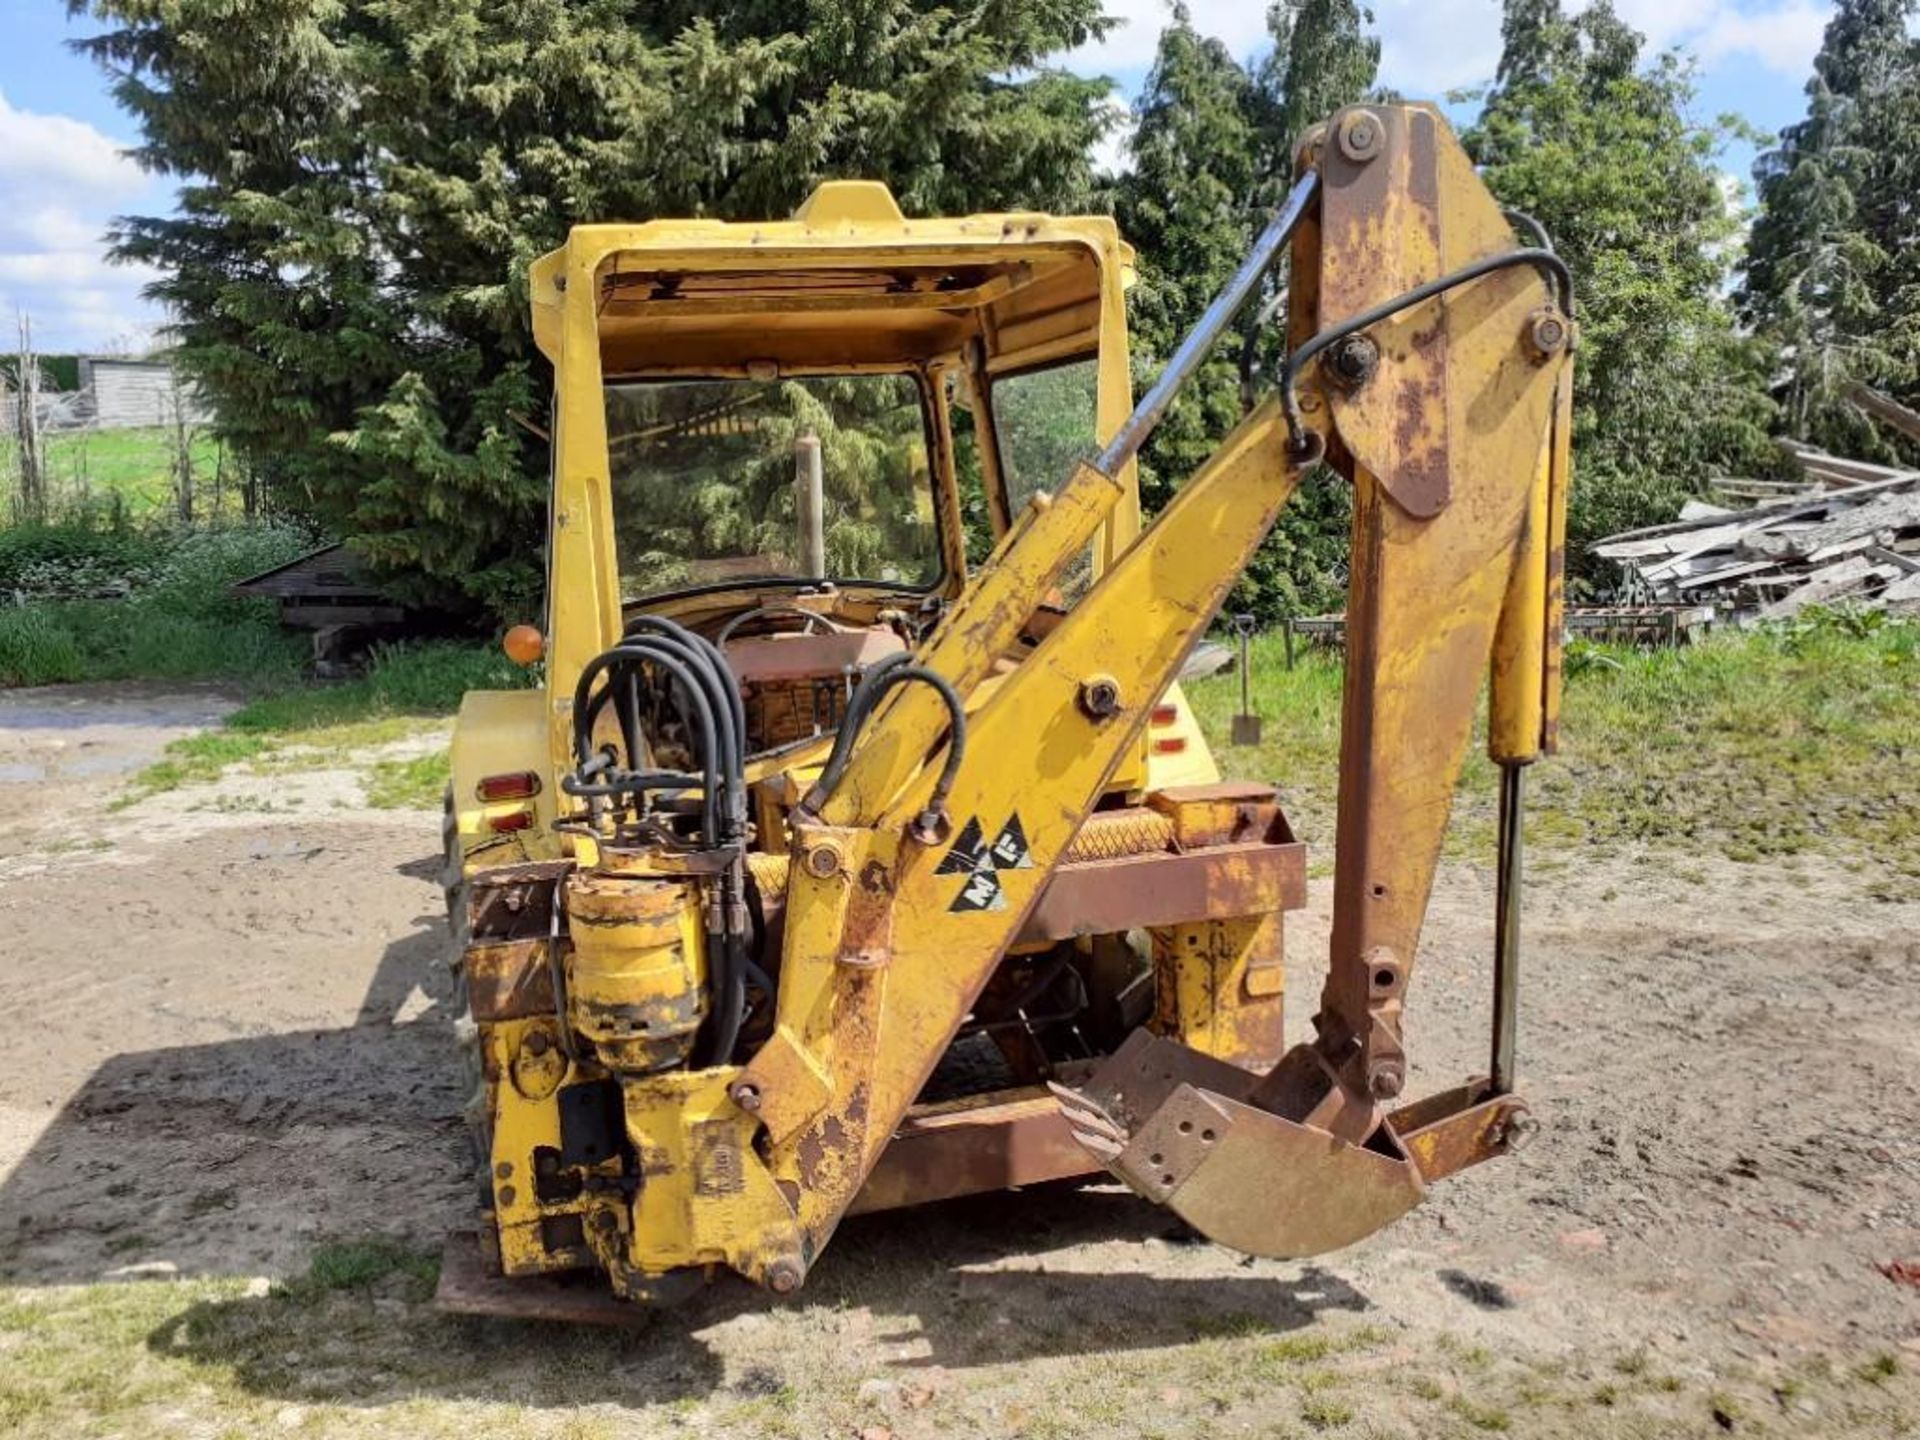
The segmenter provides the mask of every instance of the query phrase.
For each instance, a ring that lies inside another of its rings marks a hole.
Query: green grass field
[[[166,427],[52,433],[47,437],[46,449],[55,506],[106,506],[117,496],[130,518],[138,519],[157,511],[170,511],[174,503],[172,470],[174,437]],[[239,486],[229,464],[216,501],[216,482],[222,471],[221,449],[211,437],[201,434],[191,444],[196,481],[196,518],[213,519],[240,510]]]
[[[1920,892],[1920,625],[1835,614],[1813,617],[1789,629],[1718,634],[1695,646],[1653,651],[1579,646],[1571,653],[1559,753],[1533,767],[1528,792],[1528,841],[1547,861],[1589,847],[1652,846],[1679,852],[1702,849],[1747,862],[1823,849],[1873,867],[1876,884],[1903,895]],[[1189,695],[1226,773],[1277,782],[1296,830],[1330,863],[1336,790],[1342,669],[1338,654],[1308,650],[1289,673],[1279,635],[1254,642],[1254,706],[1264,719],[1264,744],[1242,751],[1227,744],[1240,681],[1228,674],[1189,686]],[[1448,852],[1457,858],[1490,859],[1493,844],[1495,776],[1478,726],[1456,802]]]

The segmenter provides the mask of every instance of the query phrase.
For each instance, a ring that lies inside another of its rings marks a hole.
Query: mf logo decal
[[[950,909],[955,912],[1004,910],[1007,902],[997,872],[1032,868],[1030,849],[1018,814],[1013,814],[989,843],[977,815],[967,821],[935,873],[965,875],[962,886]]]

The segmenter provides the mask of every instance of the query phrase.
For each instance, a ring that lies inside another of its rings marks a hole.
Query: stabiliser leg
[[[1293,353],[1318,357],[1304,402],[1294,397],[1295,361],[1284,372],[1289,413],[1330,416],[1329,459],[1355,487],[1331,946],[1315,1039],[1291,1049],[1267,1075],[1253,1075],[1146,1032],[1136,1033],[1077,1090],[1054,1090],[1077,1139],[1117,1177],[1220,1243],[1254,1254],[1292,1259],[1350,1245],[1419,1204],[1430,1181],[1508,1150],[1531,1126],[1512,1088],[1517,990],[1521,773],[1546,747],[1557,707],[1560,543],[1566,474],[1567,318],[1564,267],[1512,249],[1511,232],[1435,116],[1421,109],[1351,108],[1303,149],[1323,177],[1320,213],[1295,239]],[[1489,748],[1502,776],[1492,1073],[1410,1104],[1397,1104],[1406,1082],[1402,1008],[1482,678],[1490,677]]]

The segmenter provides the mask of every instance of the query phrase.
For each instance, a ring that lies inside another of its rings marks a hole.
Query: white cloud
[[[1498,63],[1500,48],[1500,7],[1496,0],[1373,0],[1374,32],[1382,38],[1381,83],[1415,99],[1440,99],[1447,91],[1489,82]]]
[[[160,213],[169,205],[165,187],[144,174],[126,155],[124,145],[93,126],[69,116],[17,109],[0,93],[0,344],[10,343],[15,311],[32,317],[38,347],[46,352],[85,351],[125,345],[130,336],[144,342],[160,318],[138,292],[156,277],[151,268],[108,264],[105,235],[115,214],[131,210]]]
[[[35,113],[14,108],[0,92],[0,183],[22,180],[38,180],[110,195],[141,186],[144,178],[138,166],[125,153],[124,147],[89,124],[63,115]]]
[[[1749,53],[1773,71],[1800,77],[1809,73],[1831,13],[1831,5],[1803,0],[1792,0],[1776,9],[1750,14],[1728,7],[1722,10],[1699,38],[1695,47],[1707,64],[1732,54]]]
[[[1694,51],[1708,65],[1735,55],[1749,55],[1769,69],[1797,78],[1808,72],[1833,0],[1614,0],[1621,17],[1647,36],[1651,50],[1679,45]],[[1500,57],[1500,0],[1362,0],[1374,12],[1374,31],[1382,40],[1381,82],[1415,98],[1438,98],[1449,90],[1490,82]],[[1137,72],[1151,65],[1159,35],[1171,14],[1170,0],[1108,0],[1107,11],[1123,21],[1105,40],[1067,54],[1063,62],[1080,73]],[[1265,5],[1257,0],[1189,0],[1195,28],[1221,39],[1243,60],[1266,45]]]
[[[1110,94],[1103,103],[1102,108],[1112,122],[1105,135],[1096,143],[1092,157],[1093,168],[1098,174],[1117,175],[1130,168],[1130,112],[1128,106],[1118,96]]]
[[[1070,52],[1063,61],[1070,69],[1087,74],[1139,70],[1152,65],[1159,36],[1171,17],[1172,0],[1106,0],[1105,13],[1120,21],[1104,39]],[[1186,0],[1193,24],[1199,32],[1222,39],[1235,56],[1244,60],[1266,42],[1265,5],[1258,0]]]

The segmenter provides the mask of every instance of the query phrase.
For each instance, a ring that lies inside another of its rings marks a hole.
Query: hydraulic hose
[[[1490,272],[1529,264],[1542,270],[1556,287],[1560,304],[1568,317],[1573,315],[1573,278],[1565,261],[1548,248],[1525,248],[1486,257],[1410,289],[1316,334],[1288,356],[1282,368],[1281,385],[1283,407],[1289,432],[1289,448],[1297,455],[1310,452],[1314,443],[1306,434],[1298,398],[1297,379],[1301,370],[1331,344]]]
[[[937,826],[964,755],[967,726],[961,698],[943,675],[923,666],[906,663],[904,654],[872,668],[857,687],[823,772],[802,802],[802,809],[815,814],[838,787],[850,762],[856,736],[885,692],[902,683],[922,683],[935,690],[949,712],[950,726],[946,755],[939,776],[920,819],[928,826]]]
[[[599,710],[591,692],[595,681],[621,664],[651,663],[679,681],[683,696],[690,702],[693,713],[689,717],[704,771],[705,789],[702,806],[702,836],[708,848],[717,848],[721,842],[718,805],[723,755],[716,741],[715,717],[705,687],[698,681],[692,668],[672,653],[651,647],[624,645],[603,653],[585,666],[576,685],[574,708],[576,764],[584,766],[591,754],[591,728]],[[609,673],[606,693],[611,693],[619,677]]]
[[[620,643],[585,666],[575,691],[575,748],[579,761],[575,774],[564,779],[562,787],[575,794],[635,795],[648,790],[685,788],[695,777],[676,771],[593,768],[592,731],[601,710],[609,703],[616,705],[630,767],[637,758],[638,714],[642,670],[649,667],[668,679],[700,763],[702,842],[706,849],[732,851],[709,914],[711,1023],[703,1050],[703,1063],[724,1063],[731,1057],[743,1022],[749,953],[743,874],[747,808],[744,778],[745,706],[725,660],[709,642],[671,621],[641,616],[626,628]],[[603,675],[606,682],[596,696],[593,688]]]

